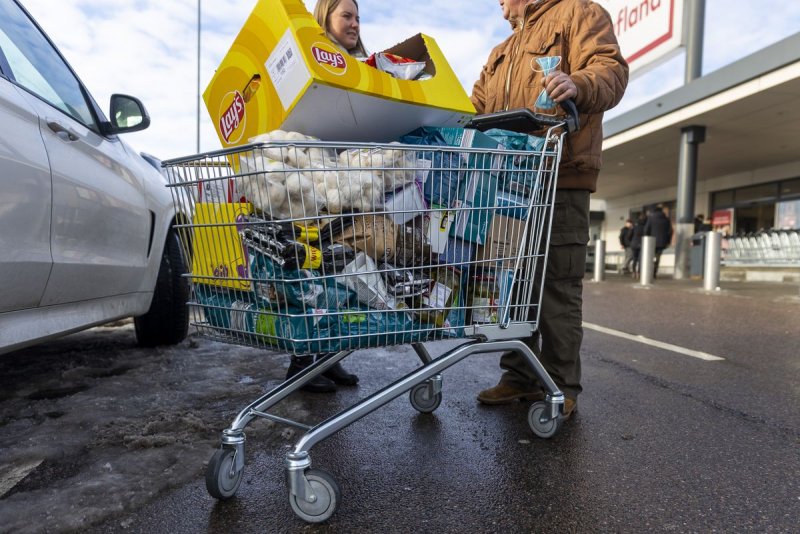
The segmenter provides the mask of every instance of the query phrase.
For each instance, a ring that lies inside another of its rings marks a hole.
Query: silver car
[[[188,280],[181,276],[187,268],[173,225],[181,221],[181,213],[176,213],[163,175],[119,138],[118,134],[145,129],[151,122],[141,102],[130,96],[112,95],[109,118],[105,116],[58,50],[17,0],[0,0],[0,354],[113,320],[134,316],[137,341],[146,346],[178,343],[186,337],[188,326]]]

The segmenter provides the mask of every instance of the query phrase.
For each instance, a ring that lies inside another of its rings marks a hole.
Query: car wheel
[[[162,256],[157,280],[151,305],[147,313],[134,319],[136,337],[139,345],[147,347],[176,344],[184,340],[188,332],[189,314],[187,303],[190,291],[188,278],[181,276],[188,271],[178,235],[172,229],[167,236]]]

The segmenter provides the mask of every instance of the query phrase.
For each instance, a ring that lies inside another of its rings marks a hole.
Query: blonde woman
[[[365,59],[367,54],[360,37],[360,22],[357,4],[355,0],[319,0],[314,9],[314,16],[318,23],[325,31],[328,38],[341,49],[354,57]],[[353,386],[359,382],[357,375],[347,372],[339,362],[322,374],[318,376],[301,388],[305,391],[314,392],[332,392],[336,390],[337,385]],[[287,379],[297,374],[304,369],[313,364],[316,359],[324,355],[292,357],[287,373]]]
[[[328,38],[335,44],[352,56],[358,58],[365,59],[368,55],[360,36],[360,21],[357,2],[353,0],[319,0],[314,9],[314,16],[319,25],[324,29]]]

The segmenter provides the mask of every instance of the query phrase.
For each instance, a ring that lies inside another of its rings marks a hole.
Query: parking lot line
[[[610,335],[649,345],[655,347],[707,361],[721,361],[725,359],[717,356],[706,353],[651,339],[641,335],[630,334],[598,325],[584,322],[583,327]]]

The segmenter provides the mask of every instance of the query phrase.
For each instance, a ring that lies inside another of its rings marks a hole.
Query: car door
[[[102,136],[100,122],[105,120],[83,85],[41,30],[16,3],[1,2],[0,17],[14,46],[5,54],[14,80],[25,92],[26,99],[39,115],[39,128],[49,160],[52,177],[52,213],[51,236],[52,270],[41,302],[44,306],[112,296],[135,292],[139,287],[146,268],[151,218],[146,206],[143,181],[126,162],[131,158],[119,138]]]
[[[10,43],[8,37],[0,27],[0,313],[36,307],[42,298],[52,265],[50,248],[51,198],[51,178],[48,160],[39,129],[38,117],[17,88],[8,80],[7,73],[9,69],[3,53]]]

